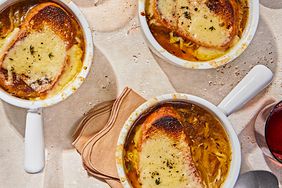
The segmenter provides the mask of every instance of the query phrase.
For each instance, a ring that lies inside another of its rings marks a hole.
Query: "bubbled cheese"
[[[179,12],[180,18],[179,16],[178,26],[180,31],[185,33],[189,33],[193,40],[197,41],[202,44],[209,46],[221,46],[229,42],[230,38],[230,30],[229,30],[221,25],[223,21],[220,16],[216,14],[208,8],[204,2],[200,2],[196,0],[189,0],[191,1],[183,0],[178,0],[177,9]]]
[[[153,132],[144,142],[140,153],[139,166],[140,180],[142,187],[147,188],[153,188],[157,187],[162,188],[196,188],[203,187],[201,180],[197,177],[191,156],[189,146],[186,140],[186,137],[184,133],[176,137],[168,134],[161,130],[153,131]]]
[[[36,91],[41,92],[49,89],[58,78],[61,74],[64,67],[67,53],[66,50],[66,46],[63,40],[50,29],[46,25],[44,30],[39,32],[34,32],[28,35],[24,38],[16,42],[14,46],[8,51],[6,56],[3,62],[2,67],[8,71],[8,81],[11,82],[13,81],[13,73],[20,77],[26,84]]]
[[[229,1],[219,3],[215,1],[209,0],[204,1],[196,0],[149,0],[148,7],[146,10],[151,19],[149,23],[163,26],[170,29],[177,34],[202,46],[210,48],[217,48],[219,49],[224,48],[229,45],[233,38],[235,33],[234,22],[233,10],[231,5]],[[213,9],[218,8],[215,10]]]

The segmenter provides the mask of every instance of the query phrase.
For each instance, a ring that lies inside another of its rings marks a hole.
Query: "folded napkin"
[[[108,183],[113,188],[122,187],[119,180],[116,168],[115,155],[116,146],[119,134],[125,122],[132,112],[146,100],[129,88],[125,88],[121,95],[115,100],[102,103],[97,105],[86,114],[81,120],[76,130],[73,135],[74,139],[73,145],[81,155],[84,167],[89,174]]]

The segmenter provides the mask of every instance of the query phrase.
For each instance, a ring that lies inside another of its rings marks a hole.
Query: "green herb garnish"
[[[48,54],[49,59],[52,59],[54,56],[52,52]]]
[[[30,45],[30,48],[29,48],[31,55],[35,55],[33,54],[35,53],[34,46]]]

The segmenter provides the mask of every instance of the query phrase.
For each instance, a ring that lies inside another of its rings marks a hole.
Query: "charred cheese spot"
[[[155,127],[160,128],[161,128],[167,131],[176,132],[181,131],[183,127],[182,126],[178,119],[175,118],[170,116],[166,116],[156,120],[153,124]]]
[[[44,25],[49,25],[56,33],[58,35],[65,41],[67,42],[69,48],[73,43],[75,39],[76,30],[75,32],[74,28],[70,17],[61,7],[54,3],[50,2],[48,3],[43,3],[37,6],[33,9],[32,9],[27,17],[27,21],[28,22],[24,23],[23,28],[26,27],[26,29],[33,30],[41,30]]]

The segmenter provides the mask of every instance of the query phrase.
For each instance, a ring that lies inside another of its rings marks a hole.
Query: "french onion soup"
[[[38,99],[44,99],[58,93],[82,70],[85,48],[83,32],[80,26],[72,14],[60,5],[54,2],[37,0],[26,1],[20,1],[7,7],[0,12],[0,85],[4,90],[13,95],[20,98],[37,100]]]
[[[247,22],[249,13],[248,0],[146,0],[145,7],[145,15],[151,32],[160,45],[170,53],[182,59],[192,61],[208,61],[219,57],[227,53],[241,38]]]
[[[134,188],[145,188],[156,187],[169,188],[173,187],[182,188],[198,187],[217,188],[222,186],[228,174],[231,161],[231,147],[226,133],[220,122],[216,117],[206,110],[194,104],[189,103],[185,101],[167,101],[158,104],[152,107],[140,116],[134,123],[126,140],[124,148],[124,165],[127,178]]]

